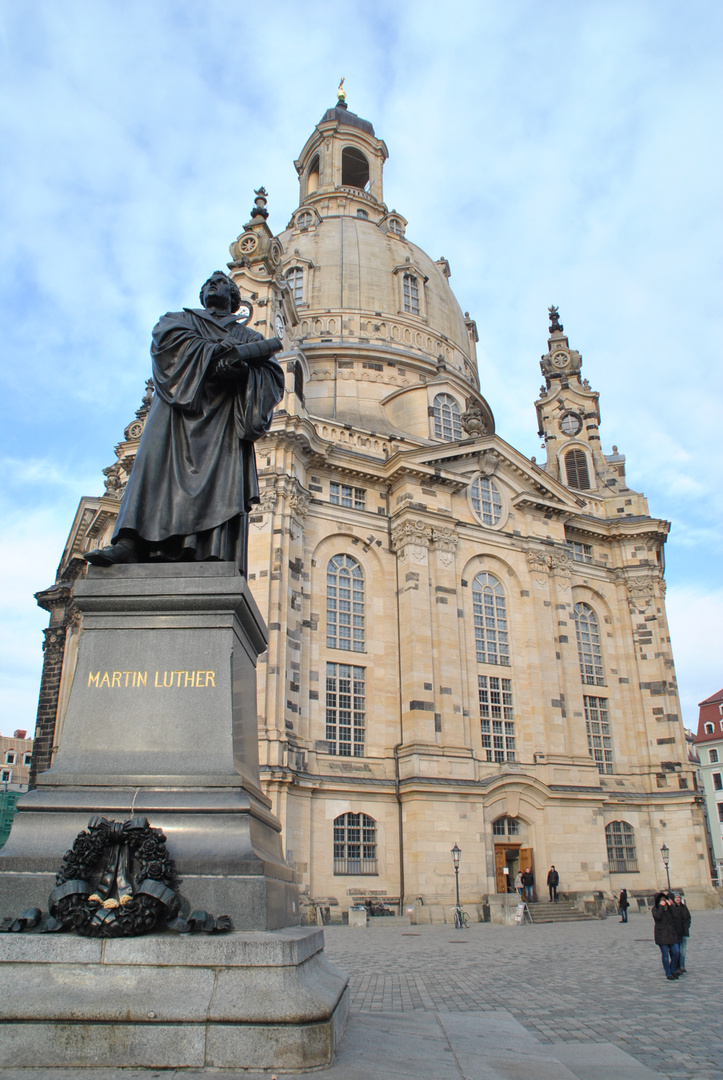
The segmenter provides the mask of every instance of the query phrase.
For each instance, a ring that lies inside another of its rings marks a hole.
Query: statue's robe
[[[261,335],[238,324],[234,315],[216,316],[203,309],[188,309],[163,316],[153,330],[151,351],[155,392],[119,512],[113,542],[129,535],[142,544],[144,558],[201,559],[216,558],[234,560],[245,573],[246,522],[249,509],[259,498],[253,442],[269,429],[274,408],[283,396],[284,378],[280,364],[269,353],[269,343]],[[243,362],[233,361],[236,371],[233,379],[218,377],[214,348],[230,338],[241,347]]]

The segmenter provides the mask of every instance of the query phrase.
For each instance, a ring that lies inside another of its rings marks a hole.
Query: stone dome
[[[397,215],[385,214],[380,222],[357,216],[353,205],[350,212],[321,217],[314,213],[311,225],[302,228],[292,227],[279,236],[285,251],[285,271],[296,265],[309,273],[308,288],[298,306],[300,320],[331,311],[357,312],[368,315],[378,324],[380,318],[393,321],[401,316],[410,335],[405,335],[401,327],[399,337],[394,340],[390,326],[386,340],[415,345],[420,334],[423,342],[422,350],[435,364],[440,353],[456,368],[474,370],[470,344],[470,331],[449,283],[449,267],[445,260],[433,261],[421,248],[388,229],[390,220],[404,221]],[[417,278],[420,308],[419,316],[404,312],[404,274]],[[424,347],[431,336],[434,343],[430,351]],[[303,210],[295,218],[304,221]],[[454,346],[452,350],[444,349],[445,343]]]

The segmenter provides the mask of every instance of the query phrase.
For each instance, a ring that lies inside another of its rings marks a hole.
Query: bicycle
[[[454,925],[455,929],[467,929],[470,924],[470,919],[468,913],[460,908],[458,907],[454,909]]]

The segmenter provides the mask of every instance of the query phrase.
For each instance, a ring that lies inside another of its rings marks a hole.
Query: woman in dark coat
[[[679,956],[678,932],[673,912],[673,900],[664,892],[660,892],[655,895],[652,911],[654,922],[654,941],[660,947],[662,961],[667,979],[673,980],[678,978]]]
[[[682,897],[679,893],[674,893],[673,898],[674,902],[672,908],[672,912],[679,939],[679,973],[686,973],[686,957],[687,945],[691,921],[691,915],[689,910]]]
[[[629,903],[627,894],[627,890],[623,888],[620,893],[618,902],[620,915],[621,915],[620,922],[623,923],[628,923],[628,913]]]

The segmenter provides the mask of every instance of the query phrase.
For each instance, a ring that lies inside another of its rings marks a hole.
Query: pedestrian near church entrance
[[[686,973],[686,958],[687,944],[689,936],[689,931],[692,919],[691,914],[682,896],[678,893],[674,893],[674,900],[672,912],[679,939],[679,969],[680,973]]]
[[[620,893],[618,903],[621,923],[628,923],[628,914],[629,902],[627,892],[627,890],[623,888]]]
[[[528,902],[532,902],[533,898],[534,876],[530,867],[528,867],[521,876],[522,884],[524,888],[525,898]]]
[[[547,882],[550,902],[557,902],[557,890],[559,883],[559,875],[554,866],[552,864],[547,876]]]
[[[519,870],[515,878],[514,886],[521,900],[523,896],[524,885],[523,887],[522,874]]]
[[[673,912],[674,901],[664,892],[660,892],[655,895],[652,911],[655,926],[654,931],[654,939],[661,951],[661,956],[665,974],[668,980],[678,979],[679,956],[678,931]]]

